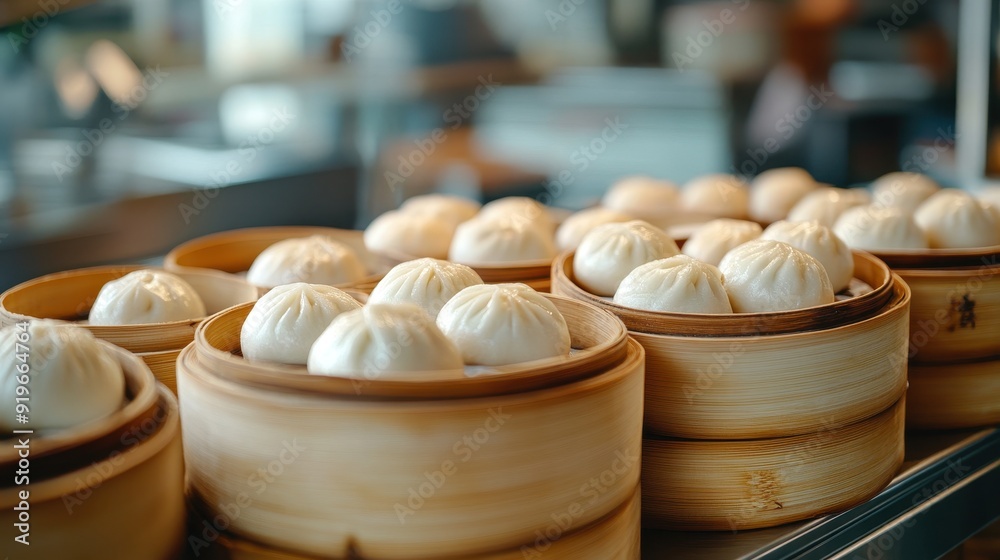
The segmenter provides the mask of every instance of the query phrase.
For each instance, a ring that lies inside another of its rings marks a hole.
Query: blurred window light
[[[87,68],[110,99],[119,105],[130,108],[134,108],[140,103],[136,91],[142,87],[142,73],[131,59],[120,47],[108,40],[102,39],[93,43],[88,49],[85,56],[85,61]]]
[[[360,5],[357,0],[306,0],[306,17],[305,22],[308,31],[316,34],[333,35],[344,32],[353,21],[355,12]]]
[[[880,100],[897,100],[920,101],[929,98],[933,93],[934,88],[933,79],[925,69],[915,65],[856,61],[843,61],[835,64],[830,71],[830,86],[841,99],[849,101]]]
[[[79,119],[85,116],[90,110],[97,96],[98,90],[97,85],[85,69],[74,58],[64,58],[57,66],[54,72],[54,84],[61,105],[66,115],[72,119]]]
[[[211,76],[235,78],[269,72],[283,71],[300,62],[305,50],[305,0],[203,0],[203,10],[205,21],[207,70]],[[346,3],[338,0],[332,3]]]
[[[303,114],[301,97],[294,88],[281,85],[258,85],[252,84],[231,87],[222,94],[219,103],[220,122],[224,138],[229,145],[243,147],[247,145],[257,147],[295,137],[304,124],[297,118]]]

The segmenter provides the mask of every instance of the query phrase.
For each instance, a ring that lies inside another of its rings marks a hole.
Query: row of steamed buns
[[[368,380],[381,379],[464,378],[466,365],[498,366],[569,355],[571,342],[567,321],[551,301],[524,284],[485,285],[471,267],[425,257],[396,266],[380,281],[364,306],[343,290],[324,284],[291,283],[273,288],[255,303],[241,329],[241,350],[247,360],[306,365],[309,373]],[[6,350],[0,358],[0,428],[28,427],[41,431],[62,430],[112,415],[126,403],[124,370],[107,343],[98,340],[87,328],[65,322],[33,318],[25,328],[11,326],[0,330],[0,343]],[[192,309],[191,301],[199,296],[178,276],[160,271],[140,270],[105,285],[88,320],[92,324],[128,324],[161,322],[185,315],[204,316],[204,308]],[[15,405],[24,385],[31,385],[31,426],[14,426]],[[22,342],[31,352],[14,353],[16,342]],[[110,294],[121,297],[109,303],[104,299]]]
[[[435,372],[435,376],[464,377],[466,366],[501,366],[566,355],[570,352],[570,333],[565,319],[552,302],[525,284],[485,284],[474,270],[464,265],[424,257],[397,265],[378,283],[364,306],[342,290],[326,285],[295,283],[276,287],[263,296],[251,309],[241,329],[241,349],[244,359],[307,366],[308,373],[366,379],[412,378],[406,372]]]
[[[672,182],[645,177],[628,177],[612,185],[598,206],[572,215],[558,227],[544,205],[521,196],[499,199],[481,207],[474,201],[441,195],[418,196],[407,200],[400,208],[377,217],[365,232],[365,245],[374,252],[440,258],[472,265],[488,265],[553,259],[557,252],[576,248],[585,233],[599,224],[640,219],[661,226],[685,214],[713,218],[750,220],[766,224],[785,219],[797,222],[815,220],[835,230],[851,247],[869,250],[982,247],[1000,244],[1000,189],[984,190],[978,198],[960,189],[943,189],[924,174],[893,172],[877,179],[869,189],[841,189],[818,183],[807,171],[797,168],[782,168],[762,172],[749,184],[734,175],[714,174],[699,177],[678,188]]]
[[[854,275],[853,255],[847,245],[828,228],[815,221],[801,222],[779,221],[764,229],[755,222],[719,218],[699,229],[681,250],[666,233],[645,221],[614,222],[598,226],[584,236],[572,260],[573,275],[578,285],[595,295],[611,298],[616,304],[637,309],[666,312],[717,314],[784,311],[832,303],[837,293],[849,289]]]
[[[658,225],[670,212],[686,211],[714,217],[753,221],[767,224],[782,220],[798,222],[815,220],[832,229],[852,248],[871,250],[986,247],[1000,244],[1000,188],[985,189],[976,196],[966,191],[942,188],[927,176],[906,172],[889,173],[873,182],[870,189],[841,189],[817,183],[804,169],[782,168],[763,172],[748,185],[736,176],[717,174],[697,178],[680,190],[671,183],[647,178],[628,178],[612,186],[599,207],[576,213],[561,224],[559,234],[568,241],[560,249],[576,248],[572,241],[599,224],[638,218]]]
[[[793,167],[762,172],[749,186],[733,175],[709,175],[696,179],[680,189],[665,181],[634,177],[617,182],[604,197],[601,206],[574,213],[558,226],[545,206],[526,197],[510,197],[483,204],[461,198],[435,194],[412,197],[398,209],[381,215],[364,231],[364,242],[369,251],[399,256],[438,258],[475,266],[552,260],[558,252],[577,248],[585,234],[602,224],[641,219],[658,225],[684,211],[728,220],[725,226],[711,222],[689,242],[697,244],[710,235],[729,235],[732,227],[751,228],[731,221],[749,218],[761,223],[814,221],[831,229],[851,248],[875,251],[906,249],[983,247],[1000,244],[1000,190],[985,191],[979,198],[958,189],[942,189],[926,176],[912,173],[891,173],[875,181],[871,189],[839,189],[818,184],[807,172]],[[325,235],[284,240],[267,248],[255,260],[246,275],[250,283],[267,288],[295,282],[337,285],[359,281],[371,274],[361,257],[350,247]]]
[[[750,269],[747,259],[730,259],[723,268],[723,257],[740,244],[759,238],[785,242],[815,258],[823,265],[834,293],[844,290],[850,281],[854,264],[846,247],[878,251],[904,249],[980,247],[1000,244],[1000,190],[985,191],[979,199],[964,191],[942,188],[925,176],[912,173],[891,173],[875,181],[870,192],[862,189],[839,189],[820,185],[802,169],[788,168],[762,172],[749,187],[734,176],[708,174],[678,189],[668,182],[636,177],[621,180],[608,191],[601,207],[584,210],[567,218],[558,228],[545,207],[532,199],[514,196],[479,206],[477,202],[441,195],[412,197],[398,210],[379,216],[363,235],[369,250],[412,255],[448,256],[451,261],[475,264],[552,259],[558,249],[577,249],[586,235],[606,224],[624,224],[637,217],[655,222],[672,212],[680,210],[723,216],[698,228],[684,246],[684,254],[706,264],[719,267],[735,313],[787,308],[827,299],[823,280],[813,282],[821,288],[798,304],[793,298],[767,303],[761,289],[756,305],[737,296],[736,275]],[[139,271],[107,284],[98,296],[88,320],[94,325],[117,325],[197,319],[206,313],[197,293],[179,277],[163,272]],[[283,240],[263,250],[246,273],[249,283],[268,288],[296,282],[333,285],[358,281],[370,274],[359,255],[348,246],[326,235]],[[596,240],[581,248],[574,261],[577,279],[596,295],[615,296],[620,282],[638,265],[677,254],[676,245],[656,227],[648,227],[670,243],[648,253],[655,256],[623,269],[598,256],[616,247],[595,251]],[[616,300],[623,305],[660,311],[696,311],[647,295],[665,290],[651,279],[668,272],[644,268],[645,276],[632,278]],[[679,259],[670,264],[686,263],[688,274],[716,275],[698,264]],[[768,222],[787,218],[763,231],[757,223],[737,218],[749,215]],[[717,306],[697,306],[698,312],[728,312],[720,299]],[[699,282],[698,289],[718,293],[718,281]],[[632,245],[620,230],[615,242],[627,249]],[[776,277],[772,292],[777,293],[781,277]]]

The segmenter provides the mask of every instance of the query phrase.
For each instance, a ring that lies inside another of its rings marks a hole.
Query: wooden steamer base
[[[887,486],[903,463],[905,400],[901,399],[886,411],[861,422],[804,435],[754,440],[710,441],[646,436],[643,450],[643,519],[646,526],[676,530],[707,531],[731,531],[774,526],[848,509],[869,499]]]
[[[567,319],[575,352],[569,356],[497,368],[506,373],[447,380],[428,375],[426,380],[351,379],[310,375],[301,367],[249,362],[239,356],[239,330],[251,305],[236,306],[204,322],[193,344],[181,353],[178,371],[190,500],[194,507],[212,519],[226,511],[218,504],[243,504],[227,529],[231,554],[256,554],[260,557],[451,558],[503,558],[529,544],[557,518],[565,521],[566,542],[551,549],[566,550],[566,558],[635,558],[637,530],[633,497],[639,481],[644,361],[643,347],[628,339],[624,325],[611,314],[573,300],[548,295]],[[261,467],[277,474],[259,481]],[[293,557],[254,551],[281,550]],[[598,547],[594,534],[607,541]]]
[[[640,492],[637,488],[627,501],[604,517],[586,526],[565,533],[555,520],[538,532],[532,541],[512,549],[493,553],[444,557],[436,556],[413,557],[413,560],[521,560],[535,558],[558,560],[634,560],[640,557]],[[215,531],[216,524],[198,512],[192,512],[189,532],[197,540],[189,541],[188,552],[192,558],[196,550],[199,559],[210,560],[320,560],[330,557],[309,556],[268,547],[223,531]],[[344,560],[377,560],[377,558],[352,555]],[[225,526],[225,520],[220,519],[217,526]]]
[[[909,289],[882,262],[867,253],[855,252],[856,276],[874,289],[868,293],[815,308],[764,314],[709,315],[647,312],[623,307],[583,291],[572,279],[572,253],[563,254],[553,266],[553,292],[593,303],[618,315],[647,353],[644,450],[642,480],[644,525],[657,528],[706,531],[762,528],[809,518],[853,506],[883,489],[902,464],[904,394],[906,390],[906,353],[910,298]]]

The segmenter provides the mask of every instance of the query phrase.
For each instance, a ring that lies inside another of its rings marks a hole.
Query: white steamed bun
[[[89,313],[88,320],[90,324],[103,326],[159,323],[197,319],[206,316],[206,308],[200,296],[186,281],[171,273],[149,269],[132,271],[121,278],[107,282],[100,290]]]
[[[758,239],[736,247],[723,258],[719,267],[735,313],[771,312],[791,310],[831,303],[835,301],[833,289],[826,271],[820,262],[808,254],[785,243],[773,240]]]
[[[781,241],[805,252],[818,260],[825,267],[835,293],[847,288],[854,275],[854,262],[853,255],[848,245],[829,228],[815,221],[805,222],[780,221],[772,224],[763,231],[761,238]]]
[[[765,223],[769,223],[784,219],[795,205],[809,193],[820,187],[805,169],[789,167],[768,170],[761,173],[752,181],[751,185],[749,205],[749,214],[752,219]]]
[[[732,313],[732,307],[724,287],[722,274],[718,268],[685,255],[674,256],[650,262],[636,268],[622,281],[614,297],[614,302],[620,305],[644,310],[687,313],[720,314]]]
[[[558,228],[556,234],[556,243],[559,250],[564,251],[576,249],[586,234],[596,227],[608,223],[625,222],[633,219],[628,215],[618,211],[602,207],[594,207],[577,212],[568,217]]]
[[[316,235],[308,237],[287,239],[271,245],[257,256],[247,273],[247,280],[254,285],[269,288],[280,285],[300,282],[331,285],[348,283],[357,281],[368,275],[365,267],[358,256],[350,247],[327,236]]]
[[[615,183],[607,192],[602,199],[602,205],[607,208],[621,212],[642,220],[657,222],[678,209],[680,202],[680,192],[676,185],[668,181],[639,176],[624,178]]]
[[[925,249],[929,247],[926,235],[920,228],[910,213],[898,207],[887,207],[868,205],[848,209],[839,217],[833,228],[835,233],[851,248],[869,251],[881,251],[903,249]]]
[[[552,260],[555,256],[556,250],[552,235],[549,230],[534,226],[516,218],[481,215],[458,226],[448,253],[448,259],[455,262],[469,264],[498,264],[525,261]]]
[[[368,299],[368,303],[409,303],[421,307],[432,317],[436,317],[442,307],[456,294],[469,286],[483,284],[482,278],[472,269],[464,265],[436,259],[424,258],[402,263],[391,269],[381,281],[376,285]]]
[[[679,250],[674,240],[662,230],[642,220],[634,220],[629,222],[605,224],[594,229],[584,237],[574,256],[573,263],[573,273],[578,284],[593,294],[601,296],[612,296],[616,292],[621,281],[635,268],[645,263],[678,254]]]
[[[348,294],[332,286],[318,284],[294,283],[275,287],[257,301],[245,320],[241,329],[241,345],[243,357],[252,360],[305,365],[312,344],[340,313],[360,308],[361,304]]]
[[[445,337],[424,310],[412,304],[368,304],[361,308],[339,314],[314,343],[309,353],[307,367],[308,373],[371,380],[382,379],[387,380],[418,379],[422,376],[457,378],[464,377],[464,367],[461,355],[455,345]]]
[[[570,352],[570,334],[565,319],[551,301],[524,284],[474,285],[461,291],[446,304],[437,317],[437,324],[445,335],[457,345],[465,362],[471,364],[497,366],[566,355]]]
[[[964,191],[953,189],[945,189],[936,193],[923,202],[918,208],[914,217],[916,222],[926,234],[931,248],[970,248],[1000,245],[1000,227],[994,214],[987,205]]]
[[[31,320],[26,329],[14,325],[0,329],[0,425],[4,430],[18,429],[51,430],[66,429],[108,416],[122,407],[125,397],[125,376],[121,365],[110,349],[93,336],[88,330],[71,324],[45,320]],[[26,396],[19,392],[18,386],[25,386],[29,390],[26,415],[30,421],[24,424],[16,422],[16,398]]]
[[[440,194],[428,194],[415,196],[406,200],[400,207],[401,211],[408,214],[422,215],[445,221],[455,226],[476,216],[481,206],[478,202],[465,198]]]
[[[757,238],[761,235],[763,228],[755,222],[720,218],[709,222],[699,227],[683,245],[682,252],[687,255],[712,265],[717,266],[725,254],[737,246]]]
[[[681,205],[685,210],[702,213],[717,217],[739,219],[744,218],[748,215],[749,199],[749,190],[747,184],[737,176],[725,174],[711,174],[694,179],[686,184],[680,194]]]
[[[912,213],[927,199],[940,190],[940,186],[933,180],[925,175],[911,172],[893,172],[882,176],[874,181],[871,186],[872,192],[872,202],[875,206],[900,208],[907,213]]]

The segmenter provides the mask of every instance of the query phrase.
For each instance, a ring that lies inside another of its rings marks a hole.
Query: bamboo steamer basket
[[[167,270],[182,270],[186,268],[196,268],[213,269],[232,274],[245,273],[259,254],[271,245],[283,240],[318,235],[328,236],[350,247],[359,257],[371,275],[359,281],[336,285],[340,288],[353,288],[369,292],[392,266],[401,262],[368,251],[364,244],[361,231],[311,226],[279,226],[237,229],[208,235],[183,243],[166,254],[164,265]]]
[[[585,527],[565,533],[552,524],[536,536],[534,540],[519,547],[500,552],[469,556],[448,557],[452,560],[518,560],[541,557],[554,560],[638,560],[640,544],[640,493],[637,487],[635,491],[624,504],[601,519]],[[207,560],[319,560],[317,556],[307,556],[293,552],[274,549],[225,533],[220,534],[203,550],[199,541],[198,557]],[[195,512],[190,533],[206,543],[205,535],[211,537],[215,528],[210,522]],[[426,557],[422,560],[436,560],[440,557]],[[193,554],[193,547],[187,551]],[[360,560],[365,558],[354,556]]]
[[[1000,246],[986,249],[911,251],[879,254],[910,287],[913,293],[911,316],[912,347],[911,358],[920,363],[948,363],[958,360],[1000,358]]]
[[[924,365],[911,363],[909,367],[910,386],[907,395],[908,400],[907,423],[909,427],[917,429],[952,429],[991,425],[1000,422],[1000,359],[961,363]]]
[[[898,401],[906,389],[906,360],[909,290],[870,254],[855,252],[857,276],[875,289],[865,295],[823,306],[779,313],[712,315],[649,312],[622,307],[582,291],[572,279],[572,253],[564,254],[553,267],[553,292],[587,300],[615,313],[628,325],[631,334],[647,351],[645,429],[651,433],[682,438],[732,440],[782,437],[812,432],[823,426],[842,426],[876,415]]]
[[[893,298],[893,277],[888,267],[873,255],[859,251],[853,251],[856,277],[870,286],[872,290],[862,295],[824,305],[788,311],[761,313],[739,313],[719,315],[646,311],[614,304],[611,299],[592,294],[576,283],[573,273],[574,251],[562,253],[553,263],[551,269],[553,293],[587,302],[610,311],[623,320],[629,330],[657,334],[713,337],[728,336],[765,335],[800,332],[806,330],[846,325],[867,317],[884,308]]]
[[[196,508],[217,516],[220,504],[237,503],[242,492],[253,497],[230,524],[229,532],[264,546],[305,555],[386,558],[444,558],[497,553],[529,542],[560,513],[578,507],[566,532],[590,525],[620,507],[636,489],[641,438],[644,353],[613,315],[579,302],[549,295],[569,322],[574,353],[567,357],[498,368],[505,375],[479,375],[459,380],[395,381],[376,378],[363,381],[305,374],[305,368],[250,362],[239,357],[239,328],[250,307],[245,305],[226,310],[202,324],[195,342],[179,358],[178,372],[190,499]],[[258,494],[247,483],[261,467],[271,467],[289,445],[302,451]],[[601,491],[582,493],[591,480],[604,476]],[[470,436],[477,449],[466,451]]]
[[[520,261],[501,265],[469,264],[483,280],[486,284],[513,283],[523,283],[540,292],[549,292],[551,288],[551,280],[550,275],[551,261],[540,260],[542,261]]]
[[[86,465],[93,460],[103,458],[120,446],[119,435],[136,429],[156,415],[159,399],[156,383],[149,370],[134,356],[117,347],[102,341],[101,345],[111,354],[122,367],[125,378],[127,400],[119,410],[102,418],[77,426],[44,434],[40,432],[34,435],[30,450],[33,472],[64,472],[68,467]],[[16,470],[19,457],[18,450],[10,446],[0,446],[0,469]]]
[[[176,392],[175,363],[181,349],[193,340],[196,326],[205,318],[141,325],[99,326],[87,324],[85,320],[100,290],[107,282],[118,279],[133,271],[156,268],[138,265],[114,265],[80,269],[46,275],[20,284],[0,294],[0,327],[35,318],[55,319],[78,322],[96,336],[137,354],[144,360],[159,380],[172,390]],[[201,297],[209,315],[240,303],[256,301],[258,290],[240,278],[214,271],[190,269],[172,272],[190,284]]]
[[[183,544],[186,512],[184,507],[182,450],[177,401],[171,392],[156,383],[150,372],[138,358],[119,348],[106,344],[123,365],[131,400],[122,410],[108,418],[51,436],[31,435],[30,482],[28,486],[7,486],[0,488],[0,502],[4,524],[9,527],[16,523],[14,507],[20,502],[19,491],[28,489],[29,501],[30,546],[18,546],[18,558],[48,560],[55,558],[91,559],[132,558],[172,560],[177,557]],[[152,410],[146,406],[151,398]]]
[[[904,399],[900,400],[884,412],[856,423],[803,435],[769,439],[733,441],[700,441],[650,436],[644,439],[642,475],[644,525],[661,529],[711,531],[755,529],[774,526],[847,509],[871,498],[888,484],[902,465],[904,448]]]
[[[989,425],[1000,422],[1000,291],[1000,246],[973,249],[935,250],[885,252],[878,253],[909,285],[913,294],[910,325],[909,366],[910,370],[910,403],[908,407],[908,422],[911,427],[919,429],[949,429]]]

